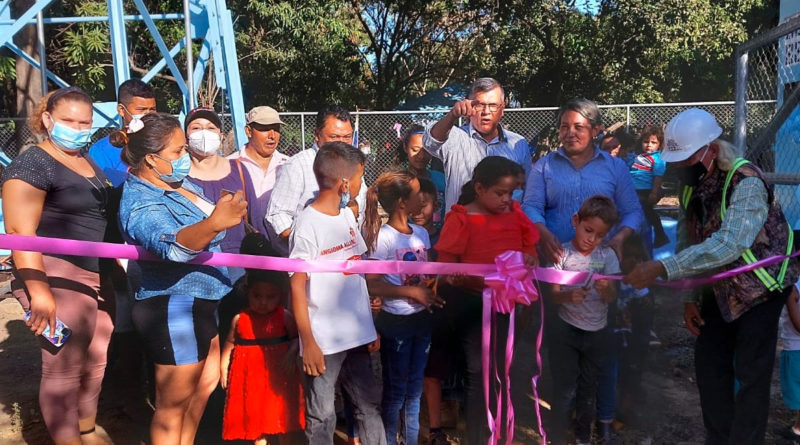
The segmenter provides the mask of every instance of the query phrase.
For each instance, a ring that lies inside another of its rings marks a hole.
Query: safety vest
[[[788,238],[786,250],[787,257],[782,263],[777,278],[773,277],[762,267],[752,271],[769,291],[775,291],[785,289],[783,284],[789,263],[788,256],[792,253],[792,249],[794,240],[794,233],[790,225],[787,222],[788,230]],[[735,158],[733,167],[727,174],[722,192],[722,199],[720,207],[720,220],[723,221],[726,213],[727,202],[727,192],[732,178],[735,172],[742,166],[751,162],[743,158]],[[688,186],[684,186],[681,193],[680,203],[684,211],[687,210],[689,201],[694,191],[694,187]],[[742,259],[748,264],[752,264],[758,261],[749,248],[741,254]]]

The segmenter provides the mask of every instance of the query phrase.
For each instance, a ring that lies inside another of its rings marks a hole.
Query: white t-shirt
[[[620,272],[618,259],[613,249],[602,246],[597,248],[586,256],[577,251],[571,241],[562,244],[564,255],[559,263],[554,264],[554,269],[581,272],[594,272],[600,274],[616,274]],[[570,324],[586,331],[598,331],[607,325],[608,304],[603,301],[598,291],[591,287],[582,304],[578,305],[566,303],[559,306],[559,315],[561,319]],[[562,290],[580,286],[562,286]]]
[[[404,234],[385,223],[380,229],[377,239],[375,250],[371,254],[369,259],[395,261],[427,261],[427,251],[430,247],[429,233],[421,226],[409,224],[412,230],[412,234]],[[409,299],[393,298],[387,298],[383,300],[382,310],[395,315],[408,315],[425,310],[424,306]],[[394,274],[385,274],[384,278],[386,282],[397,286],[408,285],[418,285],[424,281],[426,277],[418,275]]]
[[[779,332],[783,347],[784,350],[788,350],[795,351],[800,350],[800,333],[795,328],[789,316],[787,307],[784,305],[780,319],[780,328]],[[800,289],[797,283],[796,285]]]
[[[306,292],[311,329],[315,340],[324,355],[330,355],[372,342],[377,337],[370,309],[369,297],[365,280],[362,275],[338,273],[308,273]],[[337,260],[360,259],[362,254],[366,252],[366,246],[360,233],[354,215],[350,209],[344,209],[336,216],[326,215],[309,206],[298,214],[291,232],[289,257],[307,260]]]

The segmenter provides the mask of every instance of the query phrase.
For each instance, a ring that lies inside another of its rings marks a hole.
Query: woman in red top
[[[539,234],[536,227],[521,210],[518,203],[512,200],[512,192],[519,187],[518,175],[523,169],[511,160],[496,156],[489,156],[481,161],[474,170],[472,180],[464,185],[458,202],[446,216],[439,240],[435,247],[440,262],[479,263],[493,263],[496,256],[510,250],[525,252],[526,264],[532,266],[538,265],[536,250]],[[469,444],[487,443],[488,431],[481,377],[481,324],[483,279],[479,277],[451,276],[446,279],[451,288],[443,290],[447,299],[447,310],[454,325],[451,332],[464,350],[466,360],[467,382],[466,414],[467,440]],[[508,316],[499,315],[496,330],[498,337],[492,341],[504,345],[508,323]],[[437,352],[432,345],[431,358]]]

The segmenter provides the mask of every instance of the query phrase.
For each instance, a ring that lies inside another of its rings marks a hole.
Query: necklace
[[[96,172],[90,163],[90,168],[92,168],[94,175],[91,177],[87,177],[77,171],[70,168],[73,172],[88,182],[94,190],[96,190],[99,198],[100,204],[98,209],[102,217],[106,217],[109,198],[109,193],[106,186],[110,185],[107,180],[105,186],[101,179],[97,177]],[[76,163],[77,157],[74,159],[66,155],[62,150],[57,147],[54,147],[57,153],[70,163],[71,163],[73,167],[77,167]],[[79,157],[83,158],[83,155],[78,154]],[[97,184],[93,181],[96,180]]]

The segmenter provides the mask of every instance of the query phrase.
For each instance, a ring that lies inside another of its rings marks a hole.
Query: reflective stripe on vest
[[[775,291],[783,289],[783,284],[789,263],[789,258],[786,258],[782,263],[777,279],[773,278],[764,268],[759,268],[752,271],[769,291]],[[720,209],[720,216],[722,222],[726,214],[727,200],[727,192],[734,173],[742,166],[751,162],[742,158],[735,158],[733,167],[727,174],[722,193],[722,199]],[[684,210],[686,210],[694,188],[689,186],[684,186],[681,196],[681,203]],[[788,234],[788,238],[786,250],[786,256],[790,255],[794,240],[794,233],[790,225],[787,222]],[[749,248],[742,253],[741,257],[748,265],[757,262],[757,259]]]

